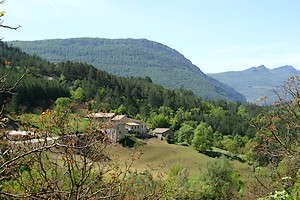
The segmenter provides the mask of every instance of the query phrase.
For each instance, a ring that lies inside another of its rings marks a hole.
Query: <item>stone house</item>
[[[110,122],[112,123],[103,123],[103,126],[101,130],[104,134],[106,134],[109,139],[114,143],[121,139],[125,138],[125,134],[126,130],[125,129],[125,125],[122,123]]]

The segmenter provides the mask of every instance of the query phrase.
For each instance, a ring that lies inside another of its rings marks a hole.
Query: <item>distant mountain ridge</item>
[[[74,38],[70,39],[58,39],[34,41],[15,41],[8,43],[19,48],[28,53],[33,55],[35,54],[43,58],[52,62],[67,61],[85,62],[93,65],[99,69],[118,76],[129,77],[150,77],[153,82],[172,89],[177,88],[181,88],[191,90],[195,94],[205,99],[217,100],[222,99],[244,102],[247,102],[245,97],[226,85],[217,81],[206,75],[196,66],[189,60],[175,50],[162,44],[144,39],[111,39],[89,38]]]
[[[267,103],[272,105],[277,98],[275,94],[272,90],[284,85],[285,81],[291,76],[300,76],[300,71],[289,65],[283,66],[273,69],[267,68],[263,65],[256,67],[252,67],[248,69],[241,71],[234,71],[212,74],[208,75],[212,77],[223,83],[228,85],[233,88],[237,91],[245,96],[248,102],[254,103],[258,103],[257,99],[267,96]]]

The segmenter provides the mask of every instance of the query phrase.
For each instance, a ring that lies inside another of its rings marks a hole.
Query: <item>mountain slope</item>
[[[65,61],[85,62],[93,65],[99,69],[106,71],[115,75],[126,77],[150,77],[153,82],[172,89],[177,88],[182,88],[192,90],[194,94],[198,95],[205,99],[224,99],[236,101],[245,102],[245,98],[240,94],[231,88],[205,75],[201,70],[182,55],[175,50],[158,43],[144,39],[110,39],[88,38],[76,38],[74,39],[62,39],[35,41],[17,41],[9,42],[14,46],[19,47],[26,52],[30,54],[36,54],[52,62]]]
[[[125,107],[127,116],[135,116],[138,114],[143,117],[149,117],[151,112],[155,112],[162,106],[168,107],[175,112],[180,108],[187,110],[198,107],[202,108],[201,112],[205,113],[208,108],[206,102],[204,103],[200,98],[185,90],[168,90],[157,84],[153,84],[149,78],[130,78],[118,77],[96,69],[91,65],[84,63],[67,62],[51,63],[36,56],[29,55],[16,48],[7,46],[7,44],[0,41],[0,50],[1,54],[0,61],[0,77],[5,75],[5,80],[0,82],[0,89],[13,87],[17,80],[24,75],[20,82],[12,92],[14,94],[1,93],[0,98],[0,106],[5,105],[4,111],[21,113],[28,112],[41,112],[46,109],[53,106],[57,98],[62,97],[71,97],[70,90],[76,91],[80,86],[83,90],[83,92],[78,100],[88,102],[89,108],[94,111],[108,111],[117,109],[121,106]],[[10,60],[10,64],[6,63]]]
[[[284,66],[277,68],[273,69],[269,69],[262,65],[258,67],[254,67],[241,71],[236,71],[228,72],[213,74],[208,75],[228,85],[246,97],[248,102],[257,103],[257,99],[267,96],[267,103],[272,104],[277,98],[272,90],[276,89],[278,87],[283,86],[284,82],[291,76],[299,76],[300,72],[291,66]]]

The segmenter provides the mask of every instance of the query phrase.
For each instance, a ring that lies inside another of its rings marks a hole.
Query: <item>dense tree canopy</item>
[[[192,90],[194,94],[200,96],[204,99],[224,99],[243,102],[247,102],[245,98],[234,90],[226,85],[219,82],[205,75],[198,67],[194,65],[182,55],[175,50],[168,47],[162,44],[144,39],[112,39],[90,38],[72,38],[70,39],[64,39],[32,41],[15,41],[10,43],[33,55],[38,55],[45,59],[54,62],[63,62],[67,61],[80,62],[91,64],[97,68],[118,76],[125,77],[150,77],[152,82],[170,89],[181,88]]]
[[[190,91],[181,89],[177,90],[171,90],[165,89],[161,86],[152,83],[149,77],[141,78],[125,78],[117,77],[99,70],[88,64],[67,62],[59,63],[50,63],[34,56],[30,56],[13,47],[9,47],[6,43],[1,42],[0,47],[3,52],[3,57],[1,57],[1,75],[9,72],[10,80],[15,80],[25,73],[22,83],[15,89],[16,93],[9,98],[6,105],[6,111],[25,112],[42,112],[45,108],[53,107],[56,99],[60,97],[70,97],[78,103],[86,102],[90,110],[94,112],[104,111],[108,112],[111,111],[128,115],[130,117],[135,117],[148,121],[151,127],[168,127],[176,131],[185,125],[189,125],[195,129],[200,122],[204,122],[212,128],[213,134],[217,131],[223,135],[237,135],[246,136],[251,138],[255,136],[255,131],[253,127],[249,126],[251,119],[258,114],[260,108],[257,106],[223,101],[207,102],[196,96]],[[190,145],[194,136],[194,132],[190,137],[178,142],[186,142]],[[5,65],[7,61],[11,62],[10,65]],[[13,82],[8,81],[7,84],[13,84]]]

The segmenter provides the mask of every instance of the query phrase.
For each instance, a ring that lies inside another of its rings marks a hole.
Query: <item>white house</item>
[[[125,124],[125,129],[129,131],[127,132],[138,134],[146,134],[147,132],[146,124],[143,120],[139,120],[131,119],[126,123]]]
[[[129,118],[124,115],[117,115],[114,113],[92,113],[87,116],[90,118],[94,118],[99,120],[102,124],[103,125],[102,132],[107,133],[107,136],[114,142],[125,137],[125,132],[133,133],[135,134],[142,135],[147,133],[146,123],[142,120],[138,120],[132,119]]]

